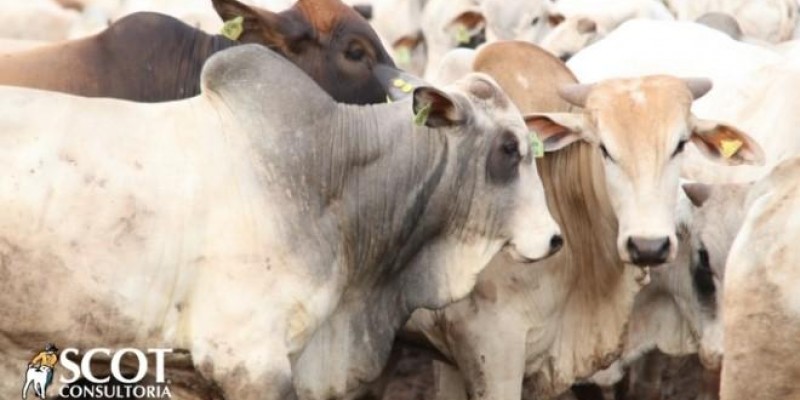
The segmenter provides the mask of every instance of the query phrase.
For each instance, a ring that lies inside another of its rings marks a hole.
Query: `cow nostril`
[[[637,265],[644,265],[651,266],[663,264],[667,261],[671,248],[671,244],[668,237],[654,238],[630,237],[625,244],[628,251],[632,262]]]
[[[631,258],[635,263],[635,260],[639,258],[639,254],[638,249],[634,242],[632,237],[629,237],[626,244],[626,248]]]
[[[564,243],[564,239],[563,238],[560,234],[555,234],[557,235],[553,235],[550,241],[550,246],[551,252],[559,251],[558,250],[562,247]]]
[[[568,52],[566,53],[562,53],[559,57],[559,59],[563,62],[567,62],[573,55],[574,54]]]
[[[658,253],[657,251],[658,258],[665,260],[667,259],[670,251],[671,246],[670,241],[668,238],[663,238],[662,241],[661,245],[659,248]]]

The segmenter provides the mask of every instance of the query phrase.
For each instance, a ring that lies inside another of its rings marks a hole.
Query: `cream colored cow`
[[[665,0],[672,11],[677,15],[678,19],[692,21],[709,12],[719,12],[729,14],[735,18],[742,30],[743,36],[774,43],[792,39],[798,19],[798,4],[796,0]]]
[[[621,24],[630,19],[641,18],[661,20],[670,20],[674,18],[659,0],[616,0],[599,2],[592,0],[560,0],[551,7],[551,13],[563,20],[546,35],[541,41],[541,46],[563,60],[567,60],[586,46],[606,36]]]
[[[747,198],[748,210],[742,227],[731,249],[726,266],[724,301],[724,359],[721,386],[721,400],[765,399],[771,400],[800,398],[800,366],[796,356],[800,349],[800,254],[797,247],[800,240],[800,158],[792,158],[780,164],[766,177],[754,185]]]
[[[532,45],[517,43],[491,43],[480,50],[472,67],[493,76],[525,113],[543,109],[567,111],[573,105],[584,109],[577,113],[530,114],[527,123],[539,133],[549,154],[539,162],[550,208],[561,225],[566,238],[566,250],[528,270],[503,257],[496,257],[480,276],[475,291],[466,299],[438,311],[416,311],[407,327],[409,331],[422,335],[457,366],[467,388],[441,394],[441,398],[503,399],[540,398],[558,394],[575,382],[610,364],[619,355],[635,297],[648,273],[630,264],[657,265],[674,259],[677,249],[674,208],[678,190],[678,176],[684,148],[690,141],[714,159],[727,164],[759,162],[760,150],[747,136],[731,127],[695,118],[689,111],[692,101],[710,88],[708,82],[683,80],[667,76],[605,81],[592,86],[575,85],[557,89],[561,84],[575,80],[561,62]],[[723,140],[741,140],[741,147],[728,159],[718,153]]]
[[[486,20],[476,0],[429,0],[424,7],[421,19],[421,29],[425,39],[426,51],[426,58],[425,79],[430,78],[447,52],[458,47],[465,47],[474,48],[485,42]]]

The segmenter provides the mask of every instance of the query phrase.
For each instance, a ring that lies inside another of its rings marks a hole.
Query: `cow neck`
[[[617,229],[617,219],[608,199],[603,166],[597,151],[588,143],[579,142],[557,152],[549,154],[539,164],[539,170],[542,177],[549,206],[560,225],[565,238],[566,247],[552,259],[562,265],[555,270],[569,281],[570,287],[575,287],[574,293],[580,293],[590,298],[596,298],[614,287],[623,269],[616,245]]]
[[[319,350],[336,352],[337,368],[346,372],[341,375],[349,384],[374,380],[388,359],[396,332],[411,314],[405,300],[408,289],[406,276],[413,273],[414,258],[422,251],[425,243],[438,232],[433,227],[442,226],[430,212],[430,207],[441,182],[447,159],[447,146],[443,133],[413,125],[410,101],[389,104],[362,106],[341,104],[325,124],[328,129],[325,145],[329,159],[318,165],[320,175],[331,178],[323,186],[340,188],[325,200],[327,205],[356,213],[341,215],[338,229],[345,248],[354,249],[338,255],[344,265],[347,283],[334,312],[318,330],[310,344],[293,362],[300,382],[318,382],[319,378],[309,366],[319,364]],[[358,347],[359,351],[339,351]],[[336,386],[343,382],[325,381]]]
[[[441,215],[430,215],[445,174],[447,157],[447,142],[443,133],[423,127],[413,126],[410,102],[401,102],[388,105],[361,106],[341,105],[341,112],[334,123],[336,134],[342,138],[337,141],[348,144],[338,152],[346,152],[344,159],[350,160],[345,185],[341,182],[331,182],[338,187],[361,187],[365,184],[373,185],[374,189],[362,190],[362,194],[348,199],[359,203],[358,215],[348,216],[358,221],[369,221],[369,223],[355,223],[348,227],[351,231],[345,233],[356,250],[348,262],[355,270],[350,271],[356,279],[370,286],[395,277],[419,252],[431,237],[438,234]],[[348,193],[339,193],[341,197],[348,198]],[[357,238],[371,238],[371,240],[354,240]],[[423,224],[424,220],[432,223]]]

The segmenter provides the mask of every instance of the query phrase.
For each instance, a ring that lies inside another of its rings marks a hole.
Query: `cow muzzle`
[[[674,257],[675,251],[675,241],[673,237],[669,236],[629,236],[625,241],[623,256],[622,259],[628,261],[638,266],[658,266],[668,262]]]
[[[515,262],[522,263],[531,263],[545,259],[557,253],[564,246],[564,240],[560,233],[558,233],[551,236],[547,248],[544,253],[545,254],[540,255],[535,252],[531,252],[521,251],[519,247],[515,244],[513,240],[508,242],[503,248]]]

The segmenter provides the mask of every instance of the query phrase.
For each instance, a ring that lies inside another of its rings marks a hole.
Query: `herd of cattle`
[[[0,9],[0,265],[0,398],[18,398],[27,359],[46,342],[77,348],[175,348],[167,372],[175,399],[398,399],[388,392],[402,348],[422,349],[433,358],[433,384],[423,393],[402,400],[800,399],[800,250],[800,212],[800,92],[800,21],[798,0],[367,0],[252,0],[1,0]],[[671,357],[696,355],[694,386],[669,396]]]

